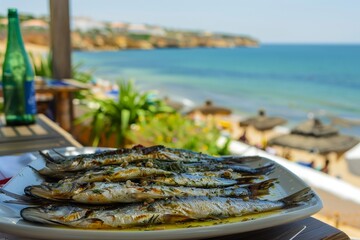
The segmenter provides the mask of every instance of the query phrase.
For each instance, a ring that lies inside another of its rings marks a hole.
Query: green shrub
[[[53,55],[49,54],[45,56],[36,56],[32,53],[29,53],[31,60],[33,64],[34,70],[35,75],[47,78],[51,78],[52,76],[52,56]]]
[[[151,36],[152,35],[146,34],[128,34],[129,38],[135,40],[143,40],[147,41],[150,40]]]
[[[73,79],[83,83],[89,83],[93,78],[93,72],[95,71],[94,69],[86,71],[81,70],[81,67],[82,69],[84,63],[82,62],[77,62],[79,63],[75,63],[72,67],[72,77]]]
[[[52,60],[53,62],[52,54],[48,54],[45,56],[34,56],[34,54],[30,53],[30,56],[34,66],[34,71],[36,76],[39,76],[47,78],[52,78],[53,73],[52,68]],[[73,79],[83,83],[87,83],[88,82],[93,78],[92,73],[93,75],[93,70],[89,71],[82,71],[81,69],[83,65],[83,62],[75,63],[72,67],[72,77]]]
[[[45,56],[35,56],[31,53],[30,52],[30,57],[33,63],[35,75],[38,76],[51,79],[53,75],[52,67],[52,63],[53,59],[51,54],[49,54]],[[93,72],[94,70],[89,71],[85,71],[81,70],[82,66],[83,66],[83,62],[75,63],[72,67],[72,79],[73,79],[82,83],[86,83],[90,82],[93,78]],[[82,90],[84,91],[76,92],[74,97],[78,99],[84,99],[88,94],[89,96],[90,91],[86,90]]]
[[[98,107],[85,114],[76,121],[78,124],[90,118],[91,136],[94,146],[98,146],[102,138],[109,139],[115,135],[116,146],[124,146],[125,142],[128,138],[129,133],[133,124],[140,123],[144,123],[150,117],[152,117],[159,113],[169,112],[173,112],[172,108],[166,106],[162,100],[156,99],[150,101],[150,93],[142,93],[135,89],[133,82],[120,81],[118,84],[119,88],[118,100],[110,99],[100,99],[92,96],[90,101],[94,102]]]
[[[132,142],[148,145],[158,144],[168,146],[166,147],[181,148],[201,152],[214,155],[224,155],[229,154],[228,146],[231,140],[228,140],[224,146],[218,146],[217,141],[222,134],[213,121],[207,121],[197,125],[193,120],[174,112],[173,114],[161,114],[149,119],[145,124],[140,124],[138,129],[132,132],[131,136]]]

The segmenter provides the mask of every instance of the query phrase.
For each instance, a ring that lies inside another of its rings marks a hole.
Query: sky
[[[167,0],[134,0],[130,1],[118,0],[70,0],[70,16],[86,16],[97,20],[152,24],[172,28],[191,30],[202,30],[216,32],[248,35],[264,43],[295,43],[360,44],[360,0],[354,0],[222,0],[183,0],[179,1]],[[31,13],[37,15],[49,15],[49,0],[0,0],[0,14],[6,15],[8,7],[16,7],[20,13]]]

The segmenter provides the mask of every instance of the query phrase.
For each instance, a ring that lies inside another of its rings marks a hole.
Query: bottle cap
[[[18,17],[17,9],[15,8],[12,8],[8,9],[8,15],[9,19],[11,17]]]

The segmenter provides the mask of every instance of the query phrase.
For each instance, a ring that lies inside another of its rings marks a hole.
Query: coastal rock
[[[48,46],[49,44],[49,34],[48,34],[45,32],[35,32],[37,33],[32,33],[24,34],[24,42],[30,43],[42,46]]]
[[[190,31],[170,30],[157,26],[153,26],[144,24],[138,25],[124,24],[126,23],[91,25],[93,21],[85,21],[90,24],[87,28],[76,28],[71,34],[71,41],[73,49],[89,51],[94,50],[111,50],[134,49],[172,48],[195,48],[199,47],[216,48],[247,47],[253,47],[258,46],[259,42],[250,37],[246,36],[219,34],[203,31]],[[50,42],[48,28],[26,28],[23,32],[24,42],[42,46],[49,46]],[[6,27],[0,30],[0,41],[6,41]]]
[[[185,38],[181,39],[180,43],[180,47],[191,48],[193,48],[202,47],[200,41],[198,37],[192,37],[188,38]]]
[[[224,48],[235,47],[235,43],[234,45],[233,41],[222,39],[208,39],[206,43],[208,45],[206,45],[207,47],[220,48]]]
[[[83,36],[79,33],[77,32],[73,32],[71,35],[71,40],[73,49],[78,50],[92,50],[94,49],[94,45],[93,45],[91,40]]]
[[[130,49],[152,49],[154,48],[152,44],[149,42],[145,40],[135,40],[129,39],[127,43],[127,47]]]
[[[248,47],[257,47],[258,45],[259,44],[255,41],[250,39],[246,39],[246,38],[242,40],[243,44],[241,45]]]
[[[105,41],[105,39],[101,36],[97,35],[99,36],[95,36],[93,40],[93,43],[96,48],[104,48],[106,46]]]
[[[150,44],[151,42],[153,46],[157,48],[179,48],[180,44],[179,45],[179,40],[175,38],[157,37],[152,37],[150,40]]]
[[[122,36],[117,36],[115,37],[114,38],[114,44],[115,44],[117,48],[121,49],[125,49],[128,48],[128,41],[126,37]]]
[[[139,49],[168,48],[194,48],[198,47],[217,48],[227,48],[243,46],[246,47],[254,47],[258,46],[258,42],[252,39],[243,37],[225,38],[213,36],[178,36],[172,37],[152,36],[148,39],[135,39],[131,36],[111,34],[106,35],[104,34],[85,34],[77,32],[73,32],[71,35],[72,40],[71,40],[73,49],[89,51],[94,50],[106,50]],[[25,34],[24,37],[25,42],[45,46],[49,46],[49,38],[47,34],[41,33],[32,33],[30,34]]]

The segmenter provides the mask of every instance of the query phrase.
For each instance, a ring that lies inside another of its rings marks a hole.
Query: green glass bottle
[[[2,78],[4,101],[4,113],[5,111],[6,124],[10,126],[19,125],[27,125],[35,122],[36,108],[36,104],[34,82],[34,72],[27,53],[26,53],[21,33],[17,9],[8,9],[8,32],[7,45],[4,62],[3,63],[3,73]]]

